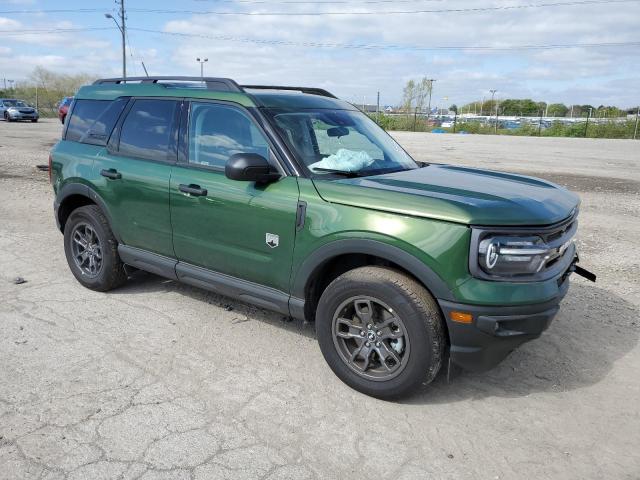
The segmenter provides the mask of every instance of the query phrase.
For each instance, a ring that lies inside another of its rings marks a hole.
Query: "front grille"
[[[552,250],[547,259],[540,269],[542,271],[550,268],[567,255],[573,255],[576,249],[572,247],[573,238],[576,234],[578,225],[577,214],[574,214],[573,217],[559,225],[556,229],[544,232],[540,235],[546,243]]]

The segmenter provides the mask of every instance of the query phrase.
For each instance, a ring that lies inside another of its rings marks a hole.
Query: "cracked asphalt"
[[[409,398],[391,403],[363,396],[342,384],[325,364],[316,343],[313,326],[139,271],[124,287],[105,295],[82,288],[69,272],[52,212],[53,195],[45,173],[35,167],[47,163],[47,151],[60,135],[60,125],[52,119],[35,124],[0,123],[0,479],[330,479],[335,478],[472,479],[640,479],[640,350],[638,346],[640,294],[640,141],[497,137],[400,133],[396,136],[418,159],[480,166],[535,174],[569,186],[583,197],[579,243],[583,265],[599,274],[595,285],[576,277],[557,319],[541,338],[523,346],[493,371],[477,374],[454,371],[449,382],[444,374]]]

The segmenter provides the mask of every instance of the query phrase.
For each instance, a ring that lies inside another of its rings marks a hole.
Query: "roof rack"
[[[333,98],[338,98],[326,90],[320,88],[306,87],[279,86],[257,85],[242,85],[241,88],[246,89],[274,90],[298,91],[303,93],[316,95],[328,97]]]
[[[204,77],[174,76],[154,76],[150,77],[133,77],[121,78],[123,77],[99,79],[94,82],[94,85],[111,84],[122,84],[130,82],[135,83],[135,82],[156,84],[167,81],[190,82],[204,82],[209,90],[237,92],[243,92],[243,89],[234,80],[226,78]]]

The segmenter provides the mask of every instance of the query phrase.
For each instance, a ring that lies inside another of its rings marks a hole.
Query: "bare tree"
[[[403,109],[408,112],[414,111],[414,109],[421,113],[424,109],[425,103],[431,92],[432,86],[432,82],[426,77],[424,77],[418,81],[410,80],[406,83],[403,92]]]

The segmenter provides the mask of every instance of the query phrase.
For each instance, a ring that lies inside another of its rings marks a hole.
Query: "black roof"
[[[350,104],[334,97],[325,96],[313,93],[306,93],[299,91],[280,90],[275,87],[272,89],[252,89],[248,87],[244,87],[246,93],[250,94],[261,107],[272,108],[295,109],[330,109],[357,110]]]

